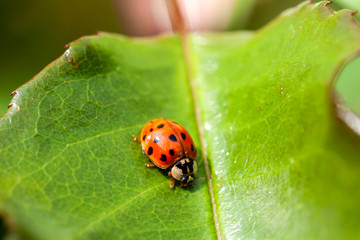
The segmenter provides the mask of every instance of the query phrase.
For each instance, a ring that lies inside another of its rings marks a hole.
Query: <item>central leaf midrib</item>
[[[194,111],[199,134],[203,160],[205,168],[207,179],[208,185],[213,211],[213,217],[218,240],[221,240],[221,236],[220,231],[216,208],[215,200],[212,186],[211,181],[210,166],[207,157],[207,152],[205,144],[204,134],[200,111],[199,104],[197,97],[195,88],[195,84],[193,76],[192,63],[190,57],[190,52],[188,38],[188,34],[186,30],[186,26],[179,10],[180,9],[176,1],[168,1],[168,9],[169,15],[173,14],[178,16],[170,16],[171,23],[174,31],[179,33],[181,41],[181,46],[185,65],[185,69],[187,78],[191,93],[190,97],[193,103]]]

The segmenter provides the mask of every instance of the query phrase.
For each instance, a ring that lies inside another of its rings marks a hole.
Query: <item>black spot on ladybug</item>
[[[182,133],[181,132],[181,136],[183,140],[186,140],[186,134]]]
[[[158,125],[157,128],[159,128],[159,129],[165,126],[165,124],[161,123],[163,124]]]
[[[191,150],[194,151],[194,147],[192,143],[191,146]]]
[[[159,136],[155,137],[154,142],[154,143],[158,143],[160,141],[160,137]]]
[[[176,135],[171,134],[169,137],[170,140],[174,142],[178,141],[177,140],[175,136]]]
[[[143,142],[145,140],[146,136],[145,134],[143,137]]]
[[[167,160],[167,158],[165,154],[162,154],[160,160],[166,162]]]
[[[170,148],[169,153],[171,156],[174,156],[174,151],[175,150],[171,149]]]
[[[148,131],[152,132],[153,130],[153,128],[152,128]]]
[[[147,152],[148,155],[151,155],[153,152],[153,148],[151,147],[150,146]]]

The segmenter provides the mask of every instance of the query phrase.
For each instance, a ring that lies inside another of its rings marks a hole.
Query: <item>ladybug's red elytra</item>
[[[133,136],[135,140],[141,143],[143,153],[146,155],[153,164],[144,164],[148,167],[158,167],[162,169],[170,169],[168,174],[172,182],[170,188],[174,187],[175,183],[175,179],[181,182],[179,186],[191,186],[194,181],[198,168],[196,160],[197,151],[191,137],[183,126],[176,122],[168,119],[161,118],[157,118],[146,123],[141,132],[140,139],[135,136]]]

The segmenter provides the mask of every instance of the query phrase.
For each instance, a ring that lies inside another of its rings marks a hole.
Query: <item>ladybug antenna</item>
[[[206,177],[203,177],[199,178],[195,179],[195,180],[193,184],[199,180],[204,180],[205,178]]]

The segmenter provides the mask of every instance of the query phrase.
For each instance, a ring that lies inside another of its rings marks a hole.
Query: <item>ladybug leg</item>
[[[171,174],[171,170],[168,174],[169,177],[172,182],[172,185],[171,183],[170,188],[173,188],[175,184],[175,181]]]
[[[140,143],[141,142],[139,138],[137,136],[133,135],[132,138],[133,136],[134,141],[136,141]]]
[[[151,164],[147,163],[146,162],[145,166],[150,168],[155,167],[155,165],[150,163]]]

